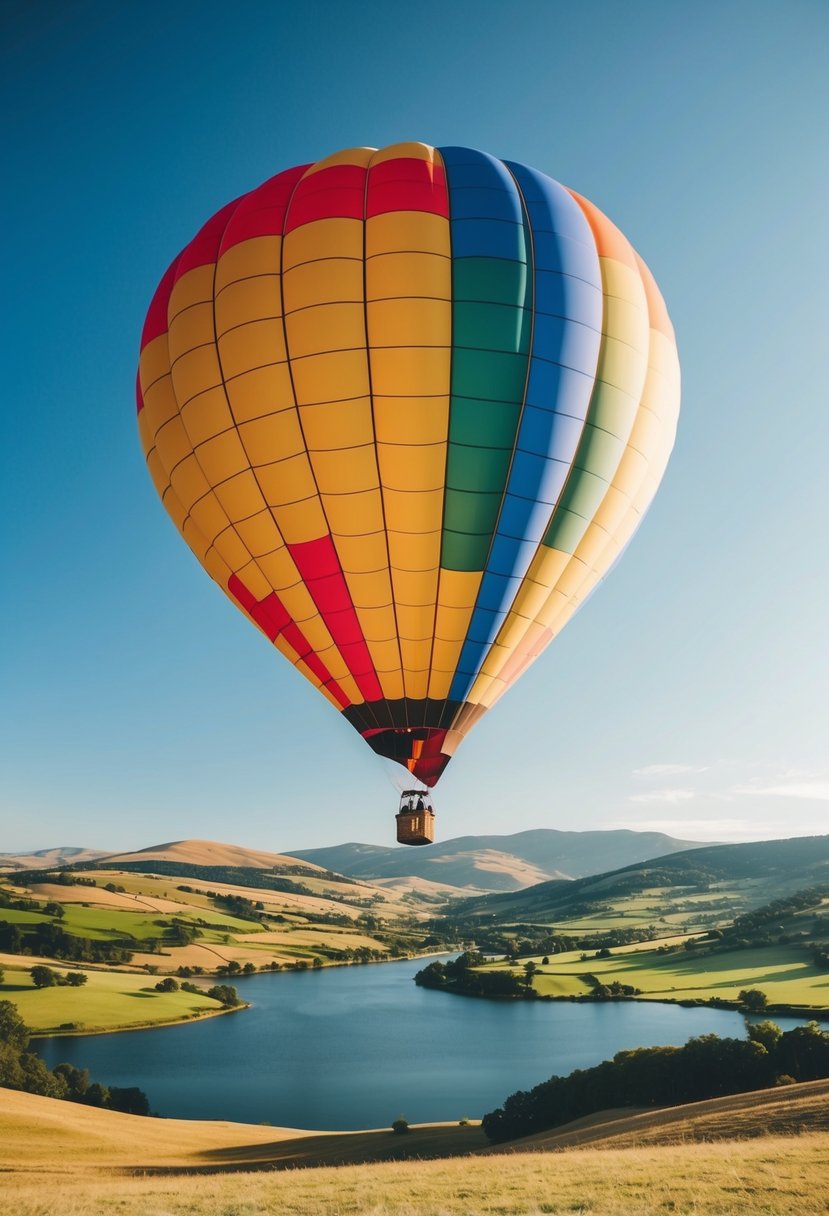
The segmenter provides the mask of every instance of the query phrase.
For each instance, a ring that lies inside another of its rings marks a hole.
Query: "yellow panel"
[[[634,398],[637,402],[640,398],[646,370],[647,341],[644,336],[641,348],[637,349],[625,342],[621,342],[610,336],[605,336],[601,346],[595,380],[605,382]]]
[[[195,304],[212,299],[215,267],[213,263],[209,263],[186,272],[173,285],[168,306],[168,317],[171,321],[179,312]]]
[[[411,640],[427,638],[431,640],[434,623],[434,612],[433,605],[413,606],[397,603],[396,608],[399,636]]]
[[[170,479],[167,471],[163,464],[156,448],[152,448],[147,456],[147,466],[154,485],[159,496],[163,499],[165,493],[170,486]]]
[[[175,493],[187,510],[208,492],[210,488],[194,454],[180,461],[170,474],[170,482]]]
[[[427,396],[446,395],[449,384],[451,350],[447,347],[415,348],[398,347],[387,349],[372,349],[371,365],[373,388],[379,396]]]
[[[178,406],[173,389],[171,378],[167,376],[155,382],[148,390],[144,397],[144,406],[141,415],[147,434],[154,440],[157,433],[164,424],[178,414]]]
[[[477,597],[483,575],[482,572],[471,572],[440,569],[440,601],[442,605],[454,608],[464,608],[471,611]]]
[[[304,452],[305,445],[296,410],[284,410],[259,419],[244,423],[239,426],[239,434],[251,463],[254,467],[273,463]]]
[[[186,514],[182,505],[173,491],[168,487],[163,496],[163,503],[169,515],[180,532],[183,532],[184,523]]]
[[[253,473],[248,470],[233,477],[229,480],[215,487],[216,496],[232,522],[245,519],[262,511],[265,505],[261,490]]]
[[[292,619],[304,629],[306,623],[319,617],[319,613],[305,584],[299,583],[279,591],[279,597]]]
[[[340,258],[328,257],[321,260],[303,263],[285,272],[283,279],[286,312],[334,301],[363,301],[363,258]]]
[[[401,570],[395,568],[392,572],[395,600],[399,603],[414,605],[429,605],[433,615],[433,611],[436,598],[438,583],[438,571],[412,572]],[[429,631],[431,635],[432,624],[430,623]]]
[[[191,534],[197,538],[199,557],[208,573],[219,583],[223,590],[227,589],[228,581],[232,573],[217,551],[212,546],[201,551],[206,542],[191,519],[186,522],[185,529],[188,541],[195,550],[194,543],[189,540]]]
[[[639,272],[613,258],[601,257],[599,259],[604,295],[626,300],[638,306],[643,313],[647,322],[648,314],[647,303],[643,285]]]
[[[606,296],[604,300],[604,316],[603,331],[607,334],[613,334],[615,338],[641,350],[644,335],[647,325],[647,315],[643,312],[640,301],[633,302],[613,296]]]
[[[192,445],[180,419],[177,415],[161,428],[156,437],[156,447],[161,461],[168,473],[182,460],[193,452]]]
[[[442,164],[442,158],[435,148],[421,142],[410,142],[396,143],[375,151],[371,158],[371,167],[392,159],[406,158],[422,160]]]
[[[415,347],[419,349],[425,346],[444,347],[448,348],[451,344],[452,305],[448,299],[405,298],[370,300],[367,306],[367,328],[370,347]],[[442,391],[448,392],[448,379]],[[416,392],[425,390],[412,389]]]
[[[442,502],[446,460],[446,442],[429,445],[414,446],[378,444],[378,458],[381,482],[386,489],[411,492],[438,491]]]
[[[328,527],[317,497],[292,505],[281,506],[274,511],[278,525],[287,544],[296,544],[320,538],[328,533]]]
[[[326,511],[330,525],[330,530],[338,541],[340,536],[359,536],[382,531],[383,523],[382,502],[379,489],[362,493],[345,496],[330,496],[326,502]]]
[[[145,457],[154,446],[154,433],[150,429],[150,421],[147,416],[145,408],[137,413],[137,423],[140,441]]]
[[[212,541],[215,537],[229,526],[229,522],[225,513],[212,491],[191,506],[190,514],[203,534]]]
[[[369,573],[377,571],[387,572],[388,559],[385,532],[380,528],[375,534],[355,537],[337,536],[336,547],[343,570],[347,573]]]
[[[449,254],[449,222],[445,217],[431,213],[410,211],[394,211],[370,218],[366,223],[366,258],[395,251],[408,252],[414,250],[445,255]],[[362,242],[358,256],[362,256]]]
[[[293,361],[292,370],[298,403],[304,405],[368,396],[369,392],[367,361],[364,349],[331,352]]]
[[[433,571],[439,567],[440,555],[440,528],[433,532],[416,534],[389,531],[388,538],[390,561],[393,566],[403,571]]]
[[[281,316],[280,278],[278,274],[260,274],[255,277],[241,280],[226,287],[215,301],[215,320],[217,332],[220,336],[232,329],[263,318],[275,318]]]
[[[246,372],[253,368],[264,366],[283,361],[286,357],[282,319],[263,319],[232,330],[219,339],[218,345],[224,377],[228,379]]]
[[[372,573],[356,574],[348,573],[347,580],[354,607],[370,609],[375,613],[382,613],[382,625],[380,629],[372,627],[372,637],[395,637],[394,613],[391,606],[393,599],[389,571],[385,568]]]
[[[405,696],[417,700],[425,699],[428,694],[429,672],[428,668],[430,653],[426,653],[425,667],[414,667],[408,649],[404,649],[403,657]]]
[[[213,543],[222,557],[233,572],[237,572],[250,562],[250,556],[232,527],[224,530],[214,538]]]
[[[303,622],[301,631],[314,652],[319,654],[324,651],[332,651],[333,643],[328,629],[321,616],[317,614],[316,616]],[[340,666],[344,668],[344,661],[339,657]]]
[[[383,492],[389,530],[404,534],[431,533],[441,530],[443,502],[443,489],[419,493],[403,492],[387,489]]]
[[[257,478],[267,502],[274,507],[286,504],[303,502],[316,497],[316,487],[306,453],[301,454],[269,465],[257,467]]]
[[[362,351],[365,346],[365,321],[363,305],[361,301],[328,303],[302,309],[286,316],[286,325],[289,351],[292,361],[325,352],[358,349]],[[344,391],[331,393],[331,400],[347,395]]]
[[[212,300],[209,301],[192,306],[181,313],[170,322],[168,336],[171,363],[186,352],[206,343],[215,341],[215,333]]]
[[[331,258],[342,258],[363,259],[363,220],[350,218],[336,217],[323,219],[304,224],[287,234],[284,239],[282,272],[287,285],[289,269],[302,263]]]
[[[439,603],[435,627],[435,638],[445,642],[459,643],[463,641],[467,635],[471,608],[452,608]]]
[[[309,450],[321,451],[343,449],[373,443],[374,435],[370,397],[365,397],[347,401],[339,401],[311,406],[301,406],[300,412],[305,441]]]
[[[180,406],[204,391],[222,385],[222,376],[215,347],[211,345],[198,348],[185,354],[175,362],[171,369],[171,373],[175,394]]]
[[[252,370],[237,378],[227,379],[225,386],[229,402],[237,423],[255,419],[281,410],[294,408],[293,388],[287,361]]]
[[[353,447],[345,451],[310,452],[311,461],[318,486],[323,498],[329,494],[349,494],[373,488],[378,485],[377,463],[374,443],[361,447]]]
[[[322,159],[309,167],[303,175],[304,180],[323,169],[339,165],[355,165],[363,168],[367,167],[376,153],[378,149],[360,146],[336,152]]]
[[[170,362],[167,335],[163,333],[143,347],[141,351],[139,365],[141,390],[144,394],[148,387],[160,377],[169,373]]]
[[[237,571],[237,575],[252,594],[260,601],[264,599],[272,592],[272,588],[261,572],[255,561],[250,561]]]
[[[402,673],[399,667],[392,671],[378,671],[378,675],[385,700],[399,700],[405,695],[404,684]]]
[[[215,276],[215,291],[217,303],[223,290],[228,284],[269,271],[278,271],[279,266],[282,240],[281,236],[270,235],[251,238],[234,245],[222,254],[217,265]]]
[[[224,387],[217,387],[200,394],[181,407],[181,418],[193,446],[197,445],[230,429],[233,425],[233,418],[228,405]]]
[[[445,442],[448,430],[449,404],[447,396],[443,394],[433,397],[379,397],[375,391],[374,408],[376,432],[378,444],[401,445],[428,445]]]
[[[207,480],[213,486],[249,468],[249,463],[236,431],[234,429],[200,444],[197,450],[197,457]]]
[[[376,642],[391,641],[396,646],[397,631],[394,609],[392,605],[373,607],[362,607],[363,603],[380,603],[383,595],[361,593],[359,585],[352,576],[349,582],[358,612],[361,627],[367,639]],[[385,594],[392,599],[387,576]]]
[[[275,590],[281,594],[281,590],[296,584],[301,581],[294,562],[286,548],[282,547],[273,552],[262,555],[259,560],[260,567],[268,578]],[[243,526],[239,524],[240,535]]]
[[[447,223],[447,250],[441,253],[407,252],[384,253],[373,256],[366,263],[366,289],[369,300],[375,301],[396,299],[402,296],[430,298],[434,300],[451,300],[451,263],[448,247],[448,227]],[[448,332],[443,336],[442,341],[450,340],[451,336]],[[369,228],[376,221],[369,220]]]
[[[236,529],[243,542],[254,557],[258,558],[280,548],[282,544],[281,536],[269,510],[262,510],[251,518],[239,519],[236,525]],[[272,587],[274,586],[269,571],[260,564],[262,571]]]

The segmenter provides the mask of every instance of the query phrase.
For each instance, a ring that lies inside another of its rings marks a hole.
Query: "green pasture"
[[[28,1027],[35,1033],[60,1033],[60,1027],[70,1023],[77,1029],[86,1032],[144,1027],[184,1021],[220,1009],[219,1003],[207,996],[186,992],[162,993],[154,991],[155,978],[120,972],[87,970],[88,981],[83,987],[59,987],[36,989],[27,970],[5,967],[5,981],[0,986],[0,1000],[10,1000],[15,1004]],[[62,974],[67,970],[86,970],[78,964],[54,964],[53,969]]]
[[[640,989],[643,998],[671,1001],[721,999],[736,1000],[741,989],[758,988],[765,992],[770,1004],[829,1008],[829,973],[815,968],[805,951],[791,946],[780,946],[710,954],[701,952],[681,950],[668,955],[640,946],[612,952],[609,958],[581,960],[580,955],[554,956],[548,966],[541,966],[533,982],[539,995],[561,995],[561,983],[590,973],[606,984],[617,981]]]

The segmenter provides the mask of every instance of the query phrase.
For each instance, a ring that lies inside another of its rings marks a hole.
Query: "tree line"
[[[748,1026],[748,1039],[721,1038],[713,1033],[689,1040],[684,1046],[648,1047],[622,1052],[592,1068],[577,1070],[566,1076],[554,1076],[530,1090],[513,1093],[500,1108],[485,1115],[482,1124],[485,1134],[496,1143],[561,1126],[581,1117],[612,1108],[672,1106],[780,1085],[829,1077],[829,1035],[814,1022],[783,1033],[771,1020]]]

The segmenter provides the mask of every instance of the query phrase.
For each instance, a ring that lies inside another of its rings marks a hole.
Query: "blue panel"
[[[451,222],[451,234],[453,258],[473,257],[493,257],[525,262],[529,259],[523,226],[500,220],[472,219],[463,219],[457,220],[453,218]]]
[[[534,169],[515,162],[505,162],[517,181],[531,217],[533,230],[554,232],[595,249],[595,245],[590,228],[581,209],[564,186]]]
[[[595,329],[583,325],[576,321],[536,312],[534,318],[534,334],[533,349],[549,352],[549,358],[565,366],[593,377],[596,370],[600,336]]]
[[[603,295],[601,289],[579,278],[555,272],[541,270],[537,272],[536,283],[536,298],[539,306],[543,312],[578,320],[596,330],[601,332],[603,317]]]
[[[539,358],[533,357],[531,364],[527,395],[527,400],[534,405],[583,419],[586,415],[594,377]],[[533,352],[537,349],[534,343]]]
[[[500,187],[458,189],[455,184],[453,175],[451,199],[452,219],[473,218],[498,219],[509,222],[523,224],[523,215],[519,199],[513,188],[508,194],[506,187]]]

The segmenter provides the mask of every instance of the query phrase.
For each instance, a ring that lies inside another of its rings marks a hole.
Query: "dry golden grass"
[[[146,863],[150,869],[153,861],[181,862],[194,865],[211,866],[225,866],[266,869],[300,864],[310,871],[324,872],[320,867],[308,862],[299,862],[294,857],[207,840],[192,839],[165,843],[129,853],[114,854],[101,859],[107,863],[130,862]]]

